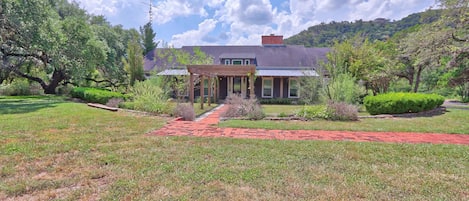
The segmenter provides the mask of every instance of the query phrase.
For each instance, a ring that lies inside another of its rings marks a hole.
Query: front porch
[[[211,98],[213,95],[215,102],[220,97],[225,97],[233,93],[238,93],[245,97],[249,94],[249,97],[255,97],[255,90],[254,86],[255,80],[256,66],[252,65],[238,65],[234,66],[220,65],[188,65],[187,68],[190,77],[189,82],[189,100],[192,105],[194,104],[195,89],[194,82],[195,76],[200,76],[200,107],[203,108],[206,94],[207,96],[207,105],[211,104]],[[226,87],[227,90],[220,90],[220,87]],[[224,84],[221,86],[220,81],[223,81]],[[207,79],[207,87],[205,87],[206,81]],[[205,92],[207,89],[207,95]]]

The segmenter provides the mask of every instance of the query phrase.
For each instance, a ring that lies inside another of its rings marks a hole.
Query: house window
[[[209,84],[208,79],[204,79],[204,96],[207,97],[209,93],[208,94],[209,90]],[[210,96],[213,96],[213,89],[212,92]]]
[[[290,78],[289,81],[289,98],[299,98],[299,86],[298,79],[292,78]]]
[[[230,65],[230,60],[229,59],[225,59],[224,61],[225,65]]]
[[[265,98],[272,98],[273,96],[273,78],[262,78],[262,97]]]
[[[232,62],[233,65],[243,65],[243,60],[237,59],[233,59]]]
[[[250,60],[248,59],[245,60],[245,65],[250,65]]]

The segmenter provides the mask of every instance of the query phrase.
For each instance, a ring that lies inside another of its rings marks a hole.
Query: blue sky
[[[291,0],[287,1],[277,0],[151,0],[153,15],[153,28],[157,34],[156,40],[163,41],[175,47],[186,45],[260,45],[260,35],[274,34],[282,35],[286,38],[321,22],[367,20],[372,20],[380,17],[394,20],[398,20],[412,13],[425,11],[431,7],[436,7],[434,0]],[[150,0],[74,0],[91,14],[102,15],[114,25],[120,24],[127,28],[138,28],[149,21],[149,8]]]

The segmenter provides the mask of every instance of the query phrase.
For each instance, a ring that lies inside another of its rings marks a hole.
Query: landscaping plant
[[[265,117],[265,115],[260,104],[258,102],[256,98],[245,99],[239,95],[237,94],[230,94],[226,99],[225,104],[229,105],[228,106],[228,109],[221,115],[224,117],[246,117],[250,119],[257,120],[261,119]]]
[[[184,120],[189,121],[193,121],[194,120],[196,116],[193,106],[189,103],[177,103],[177,104],[174,110],[173,115],[177,117],[182,117],[183,119]]]
[[[132,89],[134,109],[149,112],[160,114],[169,114],[171,109],[167,95],[162,89],[155,84],[150,81],[152,80],[145,80],[147,81],[136,82]]]
[[[414,113],[431,110],[440,106],[444,103],[444,97],[434,94],[407,93],[389,93],[387,94],[382,94],[375,96],[369,96],[365,97],[364,102],[366,109],[369,113],[373,115],[380,114],[395,114],[410,113]]]

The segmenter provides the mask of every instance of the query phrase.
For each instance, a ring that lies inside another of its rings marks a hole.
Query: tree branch
[[[452,39],[459,42],[469,42],[469,39],[462,39],[455,36],[454,33],[451,33]]]

